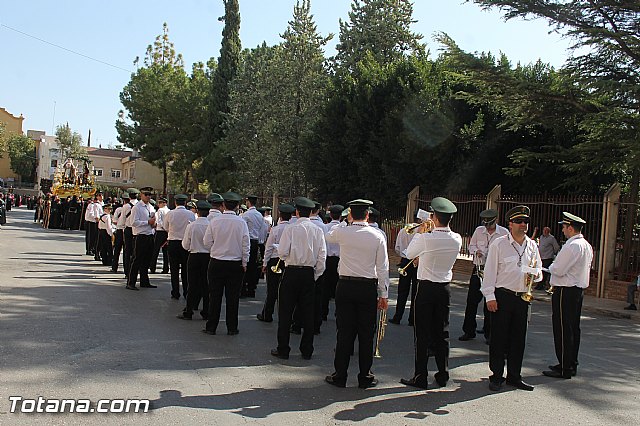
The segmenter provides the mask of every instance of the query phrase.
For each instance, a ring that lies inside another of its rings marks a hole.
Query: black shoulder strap
[[[130,202],[128,203],[131,207],[130,211],[124,216],[127,218],[131,215],[132,211],[132,208],[135,206]]]

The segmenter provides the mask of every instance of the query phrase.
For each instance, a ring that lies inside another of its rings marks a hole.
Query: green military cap
[[[262,211],[272,211],[272,208],[269,206],[263,206],[261,207]]]
[[[180,201],[185,201],[189,200],[188,196],[184,194],[179,194],[175,195],[174,199]]]
[[[216,193],[210,193],[207,197],[206,199],[209,203],[214,204],[219,204],[223,202],[224,200],[222,196],[220,194]]]
[[[586,221],[579,217],[568,212],[563,212],[562,215],[563,213],[562,221],[559,222],[559,224],[565,224],[570,226],[575,224],[579,224],[582,225],[586,224]]]
[[[130,194],[128,192],[124,192],[121,197],[122,199],[126,199],[129,200],[130,198]]]
[[[507,212],[506,216],[509,222],[510,222],[516,219],[529,219],[530,215],[530,208],[523,205],[519,205],[514,207]]]
[[[259,213],[264,214],[265,210],[266,211],[264,208],[265,207],[259,207],[256,209]]]
[[[198,210],[208,210],[212,208],[211,204],[207,201],[203,200],[200,200],[195,203]]]
[[[369,207],[369,212],[370,216],[380,217],[380,213],[381,212],[373,207]]]
[[[447,199],[443,197],[435,197],[431,202],[431,206],[434,212],[437,212],[447,214],[453,214],[457,212],[457,209],[454,203]]]
[[[329,209],[329,212],[333,214],[338,214],[345,210],[344,206],[338,204],[334,204],[336,205],[332,205]]]
[[[322,207],[321,203],[320,203],[316,201],[312,200],[314,203],[314,209],[320,209]]]
[[[299,207],[305,208],[312,209],[315,207],[315,203],[311,200],[305,197],[299,196],[294,199],[294,203],[297,209]]]
[[[293,213],[295,210],[295,206],[294,208],[291,204],[285,203],[278,205],[278,210],[283,213]]]
[[[490,226],[494,223],[496,222],[498,213],[497,210],[493,209],[485,209],[487,210],[483,210],[480,214],[480,218],[482,219],[482,223],[486,226]]]
[[[149,205],[150,204],[155,207],[156,205],[156,201],[154,199],[150,199],[149,201]]]
[[[364,207],[368,207],[373,205],[373,202],[369,200],[361,199],[357,199],[349,202],[346,204],[350,207],[356,207],[360,206]]]
[[[158,199],[158,203],[159,202],[167,203],[168,201],[166,197],[161,197]]]
[[[238,194],[234,192],[229,191],[221,195],[224,201],[236,202],[240,202],[243,198]]]
[[[148,186],[140,189],[140,192],[143,193],[149,193],[153,192],[153,188],[149,186]]]
[[[136,195],[140,193],[140,191],[136,188],[128,188],[126,192],[130,195]]]
[[[245,198],[250,199],[257,199],[258,197],[259,196],[252,194],[248,194],[250,195],[245,195]]]

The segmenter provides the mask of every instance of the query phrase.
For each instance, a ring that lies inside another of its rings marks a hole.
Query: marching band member
[[[482,221],[482,225],[476,228],[471,238],[468,249],[473,258],[474,268],[469,283],[463,327],[464,334],[459,337],[459,341],[467,341],[476,337],[476,333],[477,323],[476,319],[478,303],[482,302],[483,296],[480,290],[481,284],[480,272],[484,267],[490,244],[497,238],[508,234],[509,230],[497,224],[498,211],[494,209],[486,209],[479,214]],[[488,345],[490,336],[490,313],[483,302],[484,318],[482,330],[477,330],[483,334]]]
[[[98,229],[99,233],[98,238],[98,245],[101,259],[104,266],[111,266],[113,253],[112,239],[113,235],[113,229],[111,215],[111,210],[112,206],[106,203],[103,207],[103,212],[98,221]]]
[[[223,206],[223,199],[221,195],[217,193],[211,193],[207,196],[207,200],[212,206],[207,217],[208,220],[210,221],[217,217],[221,216],[224,209]]]
[[[262,214],[258,212],[256,208],[257,200],[257,196],[253,195],[246,196],[248,208],[247,211],[241,216],[248,226],[250,239],[250,256],[241,293],[241,297],[255,297],[255,292],[259,279],[258,250],[259,241],[263,232],[267,225]]]
[[[188,289],[187,266],[188,256],[189,252],[183,248],[182,243],[187,225],[196,219],[192,211],[185,208],[189,196],[183,194],[179,194],[174,197],[175,204],[175,208],[167,213],[164,217],[164,227],[168,233],[168,243],[169,265],[171,280],[171,298],[177,300],[180,298],[180,282],[182,282],[183,296],[187,299]]]
[[[156,212],[156,225],[154,239],[154,247],[150,265],[150,273],[156,273],[157,261],[160,252],[162,249],[163,259],[163,263],[162,274],[165,274],[169,272],[169,259],[167,245],[168,233],[164,225],[164,219],[166,215],[170,210],[167,205],[167,198],[161,196],[158,200],[158,204],[159,208]]]
[[[373,359],[374,339],[377,309],[386,310],[388,297],[388,257],[385,239],[368,224],[369,207],[373,204],[370,200],[359,200],[348,202],[352,223],[349,227],[346,223],[334,226],[326,235],[327,242],[340,245],[339,279],[335,297],[336,309],[337,341],[334,362],[335,372],[325,378],[326,383],[339,387],[346,387],[348,366],[356,337],[359,343],[359,367],[358,382],[360,388],[368,388],[376,386],[378,382],[371,370]]]
[[[552,304],[552,319],[555,350],[559,364],[551,366],[549,371],[542,371],[545,376],[568,379],[577,374],[578,356],[580,341],[580,320],[584,289],[589,286],[590,270],[593,257],[593,249],[581,233],[586,221],[579,217],[567,212],[563,212],[562,225],[562,231],[567,240],[549,268],[551,274],[550,283],[553,287]]]
[[[113,222],[116,227],[115,232],[115,236],[113,248],[113,255],[111,269],[112,273],[116,273],[118,268],[119,262],[120,254],[124,246],[124,221],[123,217],[124,205],[125,204],[129,203],[129,195],[126,191],[122,196],[123,201],[123,205],[116,208],[113,217]]]
[[[323,279],[323,285],[321,311],[322,319],[326,321],[329,313],[329,303],[331,299],[335,297],[335,290],[339,279],[338,268],[340,257],[340,245],[326,241],[327,249],[327,255],[325,271]],[[332,220],[326,226],[327,232],[340,224],[340,217],[345,208],[341,205],[336,204],[329,207],[329,214]]]
[[[152,188],[147,187],[141,189],[141,200],[131,209],[132,225],[132,231],[134,238],[134,250],[132,259],[126,288],[130,290],[139,290],[136,286],[136,281],[140,273],[140,288],[155,288],[158,286],[150,284],[148,272],[153,248],[153,228],[155,225],[155,210],[150,203],[151,198]]]
[[[123,265],[125,274],[125,278],[128,278],[132,259],[134,252],[134,240],[132,228],[132,224],[134,217],[132,213],[133,208],[138,202],[138,198],[140,194],[139,190],[135,188],[129,188],[127,191],[130,197],[130,201],[123,206],[123,211],[121,219],[124,221],[124,242]]]
[[[419,257],[417,273],[418,283],[415,299],[414,316],[415,364],[414,376],[410,379],[401,379],[401,384],[426,389],[428,385],[427,379],[428,373],[427,367],[429,354],[433,351],[438,371],[435,375],[436,383],[441,387],[445,387],[449,378],[448,367],[449,344],[448,337],[450,294],[450,282],[453,276],[452,269],[462,244],[461,236],[450,229],[449,224],[453,215],[457,210],[456,206],[447,198],[437,197],[430,202],[433,213],[433,222],[435,226],[432,232],[427,232],[427,221],[423,223],[407,248],[406,253],[408,259]]]
[[[407,299],[411,293],[411,304],[409,314],[409,325],[412,326],[414,318],[413,317],[415,294],[417,286],[417,268],[411,259],[407,258],[406,250],[412,240],[417,234],[417,225],[421,223],[421,219],[417,218],[417,223],[411,225],[409,228],[416,227],[413,231],[408,232],[407,228],[403,227],[399,232],[396,239],[395,249],[395,253],[400,256],[400,262],[398,266],[405,269],[406,275],[400,275],[398,281],[398,290],[395,313],[389,322],[393,324],[400,324],[405,310]],[[407,266],[410,262],[412,264]]]
[[[505,353],[507,356],[507,370],[506,383],[523,390],[532,391],[535,387],[522,381],[521,370],[525,347],[530,306],[530,302],[524,300],[521,296],[527,292],[526,281],[529,274],[533,275],[536,282],[542,281],[540,257],[537,244],[526,235],[530,218],[530,208],[520,205],[509,210],[506,216],[508,220],[510,232],[506,235],[495,239],[487,256],[481,290],[486,300],[487,307],[491,314],[490,356],[489,366],[492,373],[489,386],[492,391],[501,390],[504,380]]]

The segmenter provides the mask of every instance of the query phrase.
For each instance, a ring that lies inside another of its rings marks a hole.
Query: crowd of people
[[[148,275],[157,271],[159,255],[162,251],[162,273],[171,273],[171,299],[185,299],[185,306],[176,318],[190,321],[197,312],[207,322],[202,333],[218,334],[224,297],[226,333],[239,335],[238,311],[241,298],[254,298],[260,276],[266,277],[267,296],[262,309],[255,317],[260,321],[272,323],[277,312],[276,347],[270,351],[275,358],[288,359],[291,351],[291,334],[301,334],[299,350],[303,359],[312,359],[314,348],[313,342],[329,312],[330,301],[334,298],[337,330],[333,372],[324,379],[331,385],[345,388],[356,337],[358,341],[358,387],[367,388],[377,384],[372,367],[379,311],[388,310],[389,266],[386,235],[377,225],[379,213],[370,201],[361,199],[329,207],[325,214],[320,204],[303,196],[278,206],[278,220],[274,224],[270,207],[257,207],[257,196],[242,197],[236,193],[210,194],[206,200],[191,200],[185,195],[175,195],[171,210],[165,197],[152,200],[152,188],[128,189],[120,203],[104,203],[99,193],[85,207],[86,252],[117,273],[121,254],[127,291],[154,287]],[[593,250],[580,232],[586,221],[565,211],[561,226],[567,241],[561,248],[549,242],[553,260],[549,263],[542,241],[550,235],[544,228],[540,244],[527,235],[530,211],[527,206],[517,206],[507,212],[508,228],[497,224],[498,212],[489,208],[480,214],[481,225],[474,231],[469,248],[474,258],[474,270],[470,282],[461,341],[471,340],[482,331],[489,345],[490,390],[500,390],[504,383],[526,391],[534,388],[521,377],[532,289],[546,278],[552,288],[553,332],[558,362],[542,373],[548,376],[569,379],[577,373],[580,332],[580,316],[584,288],[588,287]],[[462,238],[448,226],[457,209],[451,201],[440,197],[431,200],[431,212],[401,230],[394,249],[401,256],[398,301],[390,323],[399,324],[410,299],[409,321],[415,332],[415,363],[413,375],[400,383],[424,389],[428,386],[427,360],[433,355],[438,370],[433,376],[438,387],[448,383],[450,281],[453,267],[462,246]],[[485,298],[485,326],[477,330],[477,305]]]

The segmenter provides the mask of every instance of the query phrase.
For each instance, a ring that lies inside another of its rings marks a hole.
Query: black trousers
[[[557,358],[562,368],[562,374],[569,375],[576,370],[578,363],[578,355],[581,335],[580,322],[581,312],[583,300],[583,289],[576,287],[564,287],[560,286],[554,288],[552,299],[552,320],[555,348]]]
[[[257,259],[258,257],[258,240],[250,240],[250,254],[247,266],[247,270],[244,277],[244,281],[242,291],[243,296],[250,295],[254,296],[257,286],[259,278]]]
[[[415,364],[415,377],[426,381],[428,370],[427,366],[430,348],[434,352],[437,368],[436,379],[446,381],[448,380],[449,333],[450,289],[449,283],[437,283],[429,281],[419,281],[415,297],[414,318]]]
[[[188,286],[189,290],[187,297],[187,304],[184,311],[186,315],[191,316],[194,310],[198,308],[201,298],[203,302],[203,306],[201,313],[204,318],[208,317],[209,301],[208,276],[208,267],[210,258],[209,253],[189,253],[187,265],[189,284]]]
[[[480,291],[481,285],[481,281],[477,274],[477,269],[474,265],[473,273],[470,279],[466,303],[465,315],[462,330],[463,328],[464,333],[472,336],[476,336],[477,323],[476,318],[478,306],[479,303],[483,302],[484,297]],[[485,303],[483,303],[484,318],[483,323],[483,328],[486,339],[490,338],[490,313],[487,308]]]
[[[87,254],[94,254],[96,242],[97,225],[95,222],[85,220],[85,245]],[[96,227],[94,231],[93,225]]]
[[[127,283],[128,287],[135,287],[139,273],[140,277],[140,286],[147,286],[150,284],[148,272],[153,246],[153,235],[138,234],[138,235],[134,236],[134,248]]]
[[[131,227],[125,227],[123,235],[124,235],[124,242],[123,263],[124,273],[128,276],[130,271],[131,261],[133,256],[134,250],[134,242],[133,235]]]
[[[98,223],[94,221],[88,223],[90,232],[90,252],[94,253],[95,260],[100,260],[100,257],[98,243]]]
[[[549,285],[550,276],[550,272],[543,271],[543,279],[540,283],[536,284],[542,288],[543,288]],[[547,268],[552,264],[554,259],[552,258],[550,259],[542,259],[542,266],[543,268]]]
[[[411,305],[409,315],[409,324],[414,323],[414,317],[413,313],[414,309],[414,303],[417,285],[417,269],[413,264],[406,269],[407,275],[405,276],[400,275],[398,285],[398,294],[395,313],[393,319],[399,321],[402,319],[405,309],[407,300],[411,292]],[[411,259],[401,258],[399,267],[402,268],[412,261]]]
[[[215,332],[219,323],[220,318],[223,294],[225,296],[226,306],[226,313],[225,318],[228,331],[234,331],[238,330],[238,319],[239,299],[244,273],[242,266],[242,261],[230,261],[211,259],[208,265],[209,313],[209,318],[206,324],[206,329]]]
[[[279,258],[271,258],[267,264],[266,276],[267,294],[264,306],[262,312],[264,319],[268,320],[272,320],[275,306],[278,296],[278,292],[280,281],[282,277],[282,274],[277,274],[272,271],[271,267],[277,265]],[[284,269],[284,264],[282,261],[280,264],[281,269]]]
[[[329,303],[331,299],[335,297],[336,288],[339,278],[338,272],[339,256],[328,256],[326,259],[326,267],[322,277],[321,312],[321,316],[323,320],[326,320],[329,312]]]
[[[156,232],[154,238],[154,247],[150,265],[150,272],[155,273],[157,266],[157,262],[161,249],[163,256],[163,271],[169,271],[169,262],[167,245],[164,245],[168,238],[168,231],[161,230]]]
[[[377,280],[364,281],[346,280],[340,279],[337,284],[335,297],[336,311],[337,339],[334,362],[335,376],[339,381],[346,380],[348,368],[356,337],[359,343],[359,372],[358,376],[359,382],[365,383],[371,380],[371,369],[373,362],[374,338],[377,319]]]
[[[117,272],[118,267],[119,263],[120,254],[124,246],[124,229],[116,229],[115,234],[115,238],[113,250],[112,269],[113,272]]]
[[[168,244],[169,266],[170,267],[171,283],[172,288],[171,293],[172,297],[180,298],[180,281],[182,281],[183,295],[186,300],[188,293],[188,271],[187,264],[189,252],[182,247],[182,240],[169,240]]]
[[[278,297],[279,301],[278,308],[278,328],[277,335],[278,345],[277,349],[279,353],[288,355],[290,351],[289,340],[290,342],[290,329],[294,308],[298,310],[299,325],[303,328],[303,332],[299,348],[302,354],[310,357],[314,349],[313,345],[314,333],[314,295],[315,287],[314,272],[312,267],[299,268],[287,267],[284,271],[280,284]]]
[[[107,230],[101,229],[99,230],[98,245],[99,249],[100,257],[104,266],[111,266],[113,259],[113,251],[112,240],[111,236],[107,232]]]
[[[515,381],[521,380],[521,371],[526,341],[530,303],[526,302],[518,295],[512,294],[496,287],[495,295],[498,307],[496,312],[492,312],[491,319],[492,325],[491,331],[489,357],[489,366],[492,373],[490,380],[497,381],[503,377],[505,362],[505,353],[507,360],[507,379]]]

